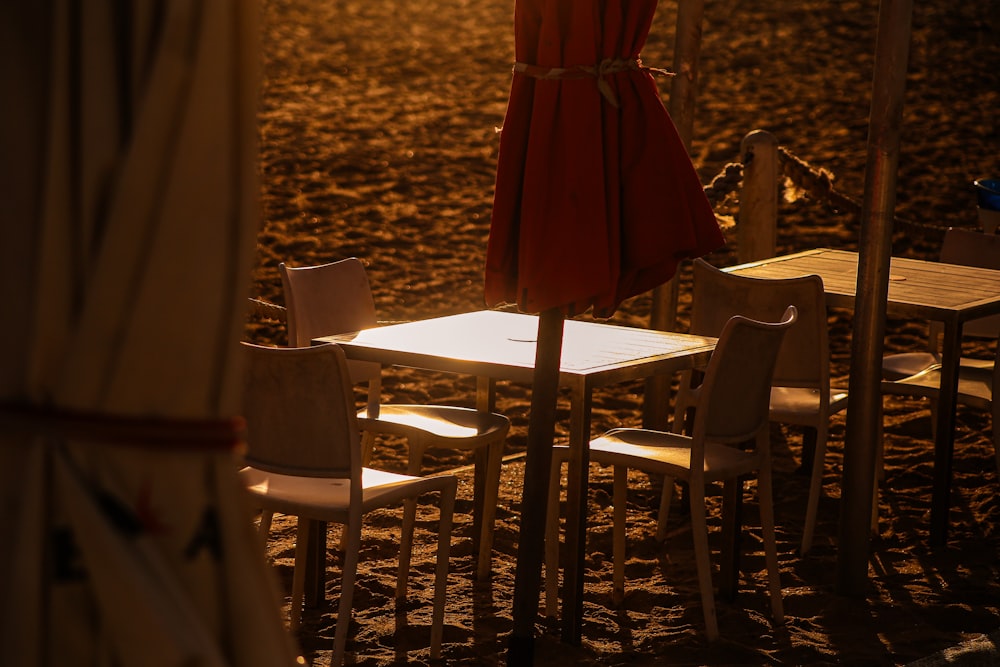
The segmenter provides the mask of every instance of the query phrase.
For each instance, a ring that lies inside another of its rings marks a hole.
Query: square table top
[[[538,316],[499,311],[484,310],[372,328],[358,332],[317,338],[314,342],[333,342],[342,346],[349,358],[398,365],[485,376],[506,380],[531,382],[535,362]],[[575,320],[565,320],[560,370],[561,384],[570,386],[585,377],[593,387],[704,363],[715,348],[716,338]]]
[[[894,316],[921,318],[943,321],[955,319],[965,321],[1000,312],[1000,271],[933,261],[894,257],[890,261],[887,311]],[[852,308],[857,286],[858,252],[819,248],[788,255],[771,258],[723,269],[728,272],[746,276],[764,278],[787,278],[815,274],[822,278],[830,306]]]

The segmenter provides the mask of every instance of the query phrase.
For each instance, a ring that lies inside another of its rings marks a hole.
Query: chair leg
[[[691,402],[691,396],[688,389],[696,386],[701,380],[701,373],[690,370],[680,372],[679,381],[680,389],[675,397],[675,403],[671,426],[671,431],[675,433],[690,433],[689,429],[693,415],[694,406]]]
[[[356,577],[361,538],[361,516],[356,516],[349,519],[342,532],[347,536],[343,559],[342,584],[335,629],[334,644],[330,662],[331,667],[338,667],[344,663],[344,659],[353,603],[353,595]]]
[[[714,594],[711,571],[710,549],[708,544],[707,509],[705,502],[705,491],[703,483],[689,484],[690,507],[695,554],[704,615],[706,626],[706,635],[710,641],[718,638],[719,634],[716,616]]]
[[[273,518],[273,512],[264,508],[261,513],[258,529],[258,534],[261,540],[262,547],[266,547]]]
[[[397,601],[405,600],[407,593],[409,572],[412,556],[412,549],[416,515],[416,498],[404,501],[400,546],[399,566],[395,596]],[[426,445],[416,438],[411,438],[408,444],[409,457],[407,474],[414,476],[419,476]]]
[[[487,465],[481,521],[482,525],[479,543],[478,563],[476,575],[477,580],[484,581],[490,576],[492,563],[492,549],[499,489],[504,438],[487,446]]]
[[[626,515],[627,493],[627,474],[628,470],[626,466],[615,465],[613,479],[613,604],[620,605],[624,600],[624,565],[626,557]]]
[[[777,554],[774,515],[773,510],[771,464],[769,459],[763,461],[758,480],[758,498],[762,529],[772,611],[772,615],[775,623],[784,623],[782,593]],[[821,448],[817,446],[817,455],[821,453]],[[816,460],[823,461],[818,455]]]
[[[447,585],[451,536],[457,486],[457,482],[442,488],[439,509],[438,544],[431,632],[430,656],[432,660],[440,659],[443,636],[444,615],[447,596]]]
[[[665,541],[667,532],[667,523],[674,490],[674,479],[668,476],[664,476],[660,504],[658,512],[656,539],[661,542]]]
[[[366,430],[362,432],[361,443],[362,456],[361,458],[363,466],[369,466],[372,457],[376,436],[374,432]]]
[[[346,531],[342,530],[338,539],[337,540],[337,550],[341,552],[345,551],[346,549],[347,536]]]
[[[407,450],[408,454],[407,469],[407,474],[413,476],[420,476],[423,461],[426,449],[428,448],[428,444],[422,437],[412,436],[407,439]]]
[[[416,514],[416,498],[404,500],[399,557],[399,564],[395,596],[397,601],[405,600],[407,595],[408,579],[410,569]]]
[[[662,543],[666,538],[668,516],[674,490],[674,481],[672,477],[664,476],[658,513],[656,539]],[[676,397],[675,410],[671,426],[671,432],[680,434],[685,433],[689,434],[694,408],[683,400],[682,395],[680,394]],[[690,386],[693,381],[692,371],[685,371],[681,376],[682,386]]]
[[[822,484],[825,467],[825,459],[828,436],[828,426],[820,425],[815,428],[816,433],[813,455],[809,494],[807,503],[801,548],[801,554],[806,555],[812,546],[817,518],[819,501],[822,494]]]
[[[545,549],[545,613],[547,617],[555,618],[558,614],[559,556],[559,510],[561,471],[563,459],[558,448],[553,454],[550,475],[548,504],[547,509]]]
[[[366,409],[368,417],[376,418],[380,415],[381,399],[381,377],[380,375],[370,379],[368,383]],[[364,431],[362,434],[362,465],[366,466],[369,465],[373,452],[376,436],[374,432]]]

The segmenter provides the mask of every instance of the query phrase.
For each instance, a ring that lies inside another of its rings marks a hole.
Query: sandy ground
[[[310,265],[356,255],[367,265],[382,321],[423,318],[483,308],[482,271],[489,226],[498,143],[513,60],[511,0],[264,0],[262,18],[263,86],[259,117],[262,223],[252,296],[283,304],[277,264]],[[844,415],[834,417],[815,549],[806,559],[798,556],[808,478],[798,473],[800,433],[775,426],[776,511],[786,622],[776,627],[768,617],[762,556],[748,539],[738,599],[717,605],[723,640],[705,641],[687,516],[675,511],[665,545],[652,537],[659,483],[636,474],[630,509],[627,599],[619,608],[610,601],[611,470],[592,469],[582,647],[562,645],[552,622],[539,616],[538,663],[595,665],[780,664],[901,665],[1000,627],[997,476],[988,415],[960,408],[957,427],[951,536],[946,547],[934,550],[926,542],[933,453],[930,412],[919,400],[886,400],[886,475],[879,507],[879,535],[872,542],[870,585],[864,600],[838,596],[835,583]],[[758,128],[771,131],[791,153],[834,174],[836,188],[858,200],[862,199],[878,1],[707,0],[692,158],[706,185],[729,162],[739,162],[741,137]],[[1000,2],[915,2],[896,212],[903,221],[892,239],[895,254],[934,259],[939,238],[934,228],[977,225],[972,179],[1000,175],[996,114],[1000,104]],[[472,586],[471,471],[462,471],[444,654],[450,664],[502,664],[510,627],[523,458],[504,465],[491,583]],[[380,512],[369,524],[356,597],[352,658],[362,665],[427,664],[434,514],[422,514],[409,606],[397,611],[392,596],[399,512]],[[820,245],[856,250],[859,230],[851,216],[789,190],[780,215],[779,253]],[[474,380],[393,368],[384,374],[384,400],[472,405]],[[641,384],[599,391],[593,410],[594,431],[640,423]],[[514,421],[507,454],[525,451],[529,387],[503,384],[497,408]],[[308,609],[300,643],[307,660],[326,660],[333,632],[332,608]],[[643,59],[647,65],[671,65],[676,5],[662,2]],[[267,550],[287,595],[291,580],[295,522],[278,518]],[[851,313],[831,312],[832,375],[846,381],[849,370]],[[921,346],[926,324],[889,320],[886,344],[891,351]],[[648,323],[649,296],[630,299],[612,321],[640,326]],[[286,343],[282,325],[250,321],[246,335],[257,342]],[[374,465],[401,469],[401,443],[384,443]],[[442,471],[469,463],[451,452],[439,452],[427,470]],[[335,600],[340,557],[330,541],[328,597]],[[708,258],[719,266],[735,263],[733,243]],[[688,273],[683,270],[681,323],[686,324]],[[716,207],[723,220],[737,210],[733,197]],[[988,356],[993,348],[979,343],[967,353]]]

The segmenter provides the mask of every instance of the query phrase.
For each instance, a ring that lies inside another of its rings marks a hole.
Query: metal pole
[[[695,104],[697,89],[697,68],[701,42],[704,7],[704,0],[679,0],[673,69],[676,74],[672,80],[668,111],[686,148],[690,154],[693,131]],[[648,428],[667,429],[671,383],[672,379],[668,374],[647,379],[645,383],[643,410],[643,425]],[[678,281],[675,277],[666,283],[655,288],[652,293],[652,304],[649,328],[667,331],[675,331],[679,288]]]
[[[896,180],[902,120],[902,111],[912,18],[912,0],[883,0],[880,4],[869,128],[868,150],[859,242],[859,261],[847,416],[837,572],[837,592],[846,595],[860,597],[866,594],[877,445],[881,415],[880,369],[883,350]]]
[[[508,646],[507,665],[520,667],[534,665],[534,630],[538,614],[545,532],[549,479],[555,428],[564,319],[560,309],[551,309],[540,313],[536,346],[536,357],[529,419],[528,438],[522,494],[521,513],[512,610],[513,624]]]

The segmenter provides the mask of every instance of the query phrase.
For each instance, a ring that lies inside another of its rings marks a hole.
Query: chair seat
[[[691,453],[691,438],[680,434],[642,429],[615,429],[592,441],[590,445],[590,461],[607,465],[621,465],[671,477],[685,479],[689,477]],[[759,457],[754,453],[739,450],[733,447],[711,442],[705,442],[704,472],[706,481],[714,481],[750,473],[760,466]]]
[[[509,420],[502,415],[466,408],[450,406],[395,404],[380,405],[378,418],[369,418],[367,409],[359,411],[358,416],[362,421],[362,429],[374,429],[380,433],[411,437],[429,434],[448,441],[447,447],[473,448],[509,429]]]
[[[997,467],[1000,471],[1000,404],[994,400],[994,387],[1000,384],[1000,358],[991,361],[985,360],[963,358],[959,368],[957,393],[955,399],[958,404],[990,413],[993,427],[993,440]],[[929,398],[933,428],[937,429],[937,403],[940,395],[941,368],[938,364],[910,376],[894,380],[883,380],[881,384],[881,393],[898,395]],[[1000,347],[996,353],[1000,356]]]
[[[769,409],[771,420],[777,422],[810,425],[817,423],[820,419],[829,419],[828,415],[838,412],[846,408],[848,396],[847,390],[830,389],[829,404],[825,411],[820,404],[821,398],[820,390],[814,388],[777,386],[772,388]]]
[[[941,358],[939,354],[927,352],[908,352],[883,356],[882,369],[882,375],[884,380],[900,380],[940,366]],[[977,359],[966,357],[961,357],[960,364],[962,368],[969,368],[992,369],[994,361],[983,359]]]
[[[898,380],[921,372],[941,363],[940,355],[929,352],[908,352],[886,355],[882,359],[882,377],[886,380]]]
[[[258,498],[262,505],[273,511],[291,515],[305,516],[317,520],[335,523],[344,523],[347,519],[347,512],[350,505],[350,480],[344,478],[314,477],[281,474],[248,466],[240,470],[240,475],[249,492]],[[420,493],[440,490],[448,484],[445,477],[417,477],[368,468],[362,468],[363,497],[361,510],[366,512],[372,509],[399,503]]]
[[[992,405],[993,385],[993,368],[973,367],[960,367],[957,399],[958,403],[982,410],[990,410]],[[940,367],[933,367],[915,375],[895,381],[886,381],[882,383],[882,392],[887,393],[895,393],[914,396],[924,396],[936,399],[939,395],[941,378]]]

